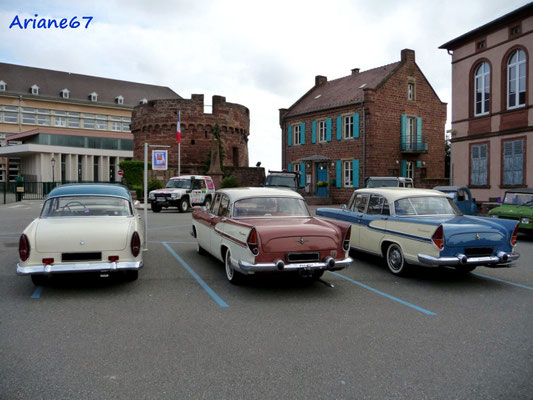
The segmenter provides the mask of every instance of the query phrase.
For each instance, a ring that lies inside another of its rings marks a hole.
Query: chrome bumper
[[[493,267],[498,267],[498,265],[510,263],[521,256],[517,253],[498,252],[497,255],[477,257],[469,257],[463,254],[458,254],[452,257],[442,257],[438,258],[422,254],[418,254],[418,261],[422,264],[428,266],[449,266],[460,265],[481,266],[483,265]]]
[[[17,263],[17,274],[20,275],[45,274],[64,273],[91,272],[112,272],[122,270],[140,270],[143,266],[143,261],[136,262],[104,262],[94,263],[62,264],[42,265],[22,267],[21,265]]]
[[[298,263],[286,264],[280,260],[275,260],[275,262],[269,263],[259,263],[255,264],[244,261],[239,261],[236,266],[234,259],[232,262],[234,268],[245,274],[260,272],[277,272],[292,271],[305,270],[309,271],[318,270],[325,270],[334,271],[341,270],[348,267],[352,263],[353,259],[350,257],[340,260],[328,259],[323,262]]]

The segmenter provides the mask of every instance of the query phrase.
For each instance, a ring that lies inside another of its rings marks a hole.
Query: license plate
[[[296,264],[297,268],[307,270],[313,269],[313,267],[316,267],[320,265],[319,263],[299,263],[301,264]]]
[[[164,198],[157,198],[156,200],[159,202],[164,202],[167,200]]]

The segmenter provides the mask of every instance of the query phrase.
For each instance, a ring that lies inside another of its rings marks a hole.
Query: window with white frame
[[[524,50],[516,50],[510,55],[507,67],[507,108],[510,109],[519,107],[525,105],[526,93],[526,56]]]
[[[10,106],[4,105],[3,108],[3,121],[4,123],[8,123],[17,124],[19,120],[19,118],[18,107],[14,106]]]
[[[54,110],[53,113],[54,114],[53,119],[54,120],[53,125],[57,127],[66,127],[67,120],[66,119],[66,111]]]
[[[406,177],[409,178],[413,179],[414,175],[413,173],[414,171],[414,163],[410,161],[407,161],[406,164]]]
[[[122,118],[122,131],[129,132],[130,130],[130,128],[131,118]]]
[[[415,86],[413,82],[409,82],[407,86],[407,96],[408,100],[414,100],[415,98]]]
[[[473,185],[481,186],[483,185],[487,185],[488,157],[488,144],[482,144],[480,145],[475,145],[471,146],[471,161],[470,184]]]
[[[2,92],[6,91],[7,87],[6,83],[2,80],[0,80],[0,91]]]
[[[23,109],[22,107],[22,123],[25,124],[35,125],[36,123],[36,118],[35,109],[33,108],[28,108],[24,107]]]
[[[503,142],[503,185],[523,185],[524,153],[524,140],[515,140],[513,141],[507,141]]]
[[[95,92],[93,92],[89,94],[89,97],[90,101],[95,102],[98,100],[98,94]]]
[[[292,168],[293,172],[300,173],[300,163],[298,162],[296,162],[292,164]]]
[[[345,139],[352,138],[355,136],[353,135],[354,129],[354,124],[353,115],[348,115],[350,116],[344,116],[343,119],[344,137]]]
[[[145,98],[144,98],[140,100],[139,103],[140,104],[147,104],[148,100]]]
[[[70,95],[70,91],[66,88],[65,87],[62,91],[61,89],[61,97],[65,99],[68,99]]]
[[[31,94],[34,95],[39,95],[39,89],[40,89],[37,85],[33,85],[31,88]]]
[[[318,126],[319,124],[319,142],[325,142],[327,137],[326,136],[326,122],[325,120],[323,121],[319,121]]]
[[[405,149],[408,150],[416,150],[416,126],[417,126],[415,117],[407,117],[406,135],[405,138]]]
[[[474,112],[476,116],[484,115],[489,113],[490,97],[490,67],[487,62],[483,62],[477,67],[475,71],[474,82],[474,98],[475,103]]]
[[[107,120],[107,116],[103,115],[96,115],[96,119],[95,121],[97,130],[107,130],[108,128]]]
[[[300,133],[301,135],[301,129],[300,124],[296,124],[292,126],[293,132],[293,143],[294,145],[298,145],[301,144],[301,138]]]
[[[351,160],[344,160],[343,163],[343,187],[353,187],[353,161]]]
[[[121,95],[120,95],[115,98],[116,103],[121,105],[124,104],[124,97]]]

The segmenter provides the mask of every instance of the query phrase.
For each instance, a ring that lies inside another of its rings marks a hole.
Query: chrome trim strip
[[[293,263],[285,264],[282,271],[294,271],[303,269],[306,270],[328,270],[332,271],[341,270],[348,267],[352,262],[353,260],[350,256],[342,260],[335,260],[335,263],[333,267],[329,267],[328,262]],[[235,269],[245,274],[255,272],[279,272],[276,263],[259,263],[255,264],[240,260],[237,264],[233,258],[232,263]]]
[[[17,274],[20,275],[43,274],[66,273],[87,272],[103,271],[132,270],[140,270],[143,266],[143,261],[139,261],[135,262],[107,262],[91,263],[63,264],[41,265],[23,267],[17,262]]]
[[[450,257],[435,257],[418,253],[418,261],[424,265],[429,266],[441,266],[464,265],[486,265],[503,264],[508,263],[517,259],[521,256],[517,253],[509,253],[499,252],[497,256],[468,257],[461,254]],[[507,257],[507,261],[503,260],[505,254]],[[460,261],[466,257],[466,262],[462,262]]]

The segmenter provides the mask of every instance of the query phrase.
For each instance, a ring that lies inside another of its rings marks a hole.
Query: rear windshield
[[[41,213],[41,217],[68,217],[77,216],[81,217],[96,216],[128,216],[132,215],[132,210],[129,201],[123,198],[108,196],[66,196],[62,197],[58,197],[47,200],[44,205]]]
[[[384,187],[397,187],[399,184],[398,180],[394,179],[384,180],[386,179],[381,180],[377,180],[373,179],[375,180],[369,180],[367,183],[367,187],[369,188]]]
[[[285,176],[271,175],[267,177],[265,186],[276,186],[283,187],[296,188],[297,186],[296,180],[295,176]]]
[[[310,215],[307,207],[303,199],[282,197],[259,197],[255,198],[249,198],[236,201],[233,208],[233,216],[237,218],[272,217],[309,217]]]
[[[191,181],[186,179],[176,179],[174,180],[169,180],[166,185],[165,187],[168,188],[178,188],[191,189]]]
[[[414,197],[399,199],[394,202],[395,208],[395,212],[397,216],[411,216],[416,215],[420,216],[435,215],[462,215],[462,214],[450,198],[441,196],[424,196],[422,197]]]
[[[506,193],[504,199],[504,200],[503,204],[528,206],[533,207],[533,194],[527,193]]]

